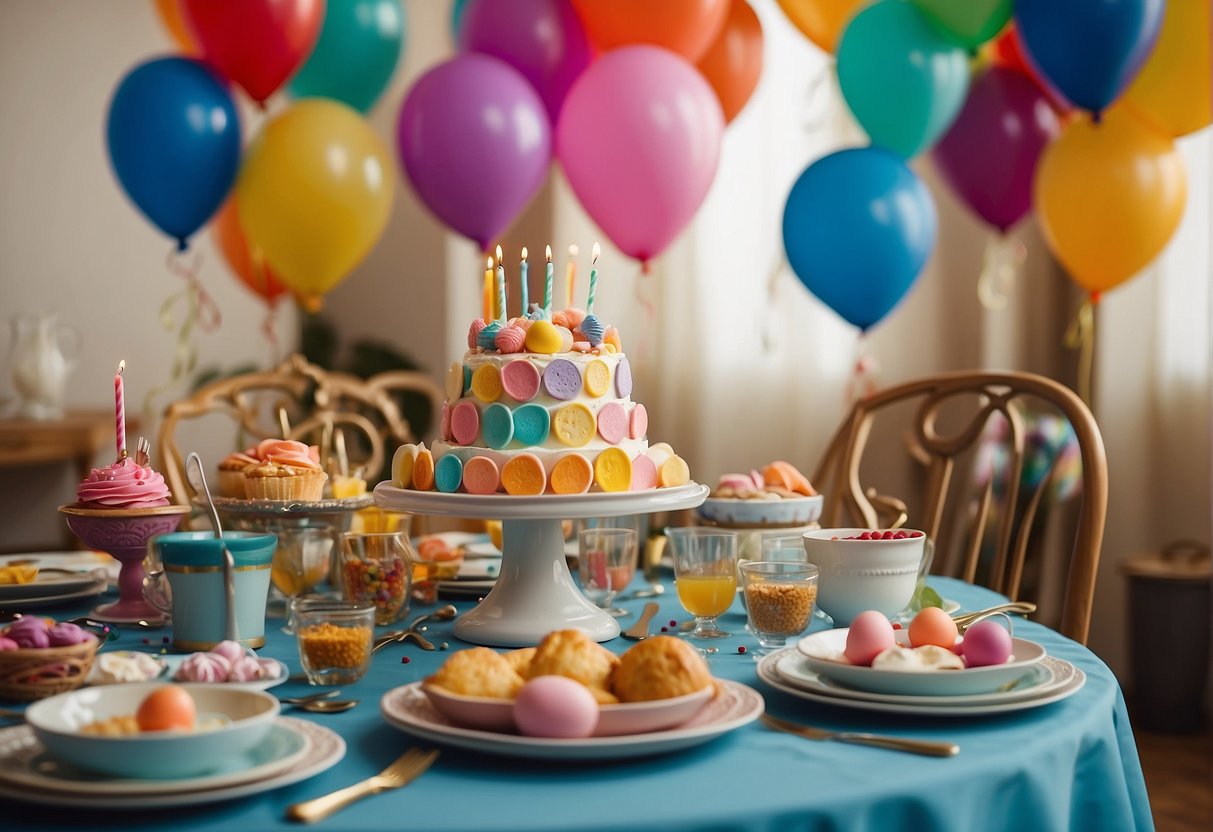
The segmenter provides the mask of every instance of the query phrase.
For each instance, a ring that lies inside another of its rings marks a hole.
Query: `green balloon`
[[[837,51],[837,68],[839,81],[846,103],[875,146],[882,146],[908,159],[930,147],[949,127],[962,106],[968,91],[969,69],[965,51],[938,32],[914,6],[904,0],[884,0],[863,9],[844,29]]]
[[[294,98],[323,97],[341,101],[362,112],[368,111],[386,88],[400,58],[406,30],[405,13],[400,0],[328,0],[321,32],[309,59],[290,82],[289,89]]]
[[[1013,10],[1013,0],[913,0],[916,6],[949,38],[966,47],[973,49],[995,37],[1010,20]]]

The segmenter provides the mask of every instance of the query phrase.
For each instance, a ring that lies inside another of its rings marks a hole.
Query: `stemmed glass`
[[[320,526],[278,530],[278,543],[271,562],[271,580],[274,588],[283,598],[287,623],[282,629],[289,634],[294,632],[291,616],[291,601],[296,597],[309,593],[328,577],[330,560],[334,544],[333,535],[329,529]]]
[[[737,584],[737,533],[711,528],[691,527],[667,529],[667,538],[672,551],[675,569],[675,586],[682,606],[695,617],[695,627],[687,635],[693,638],[724,638],[732,634],[717,627],[717,618],[731,606],[735,596]]]
[[[578,570],[583,592],[602,609],[614,617],[621,617],[629,614],[627,610],[611,606],[618,592],[630,583],[635,573],[638,542],[638,534],[634,529],[594,527],[582,530],[579,534],[579,549]]]

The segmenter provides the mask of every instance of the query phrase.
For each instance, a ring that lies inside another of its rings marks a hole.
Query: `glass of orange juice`
[[[278,541],[271,563],[271,579],[273,587],[285,600],[287,611],[287,623],[283,631],[292,634],[293,628],[289,613],[290,599],[307,594],[328,578],[330,559],[334,546],[333,532],[325,527],[299,527],[277,531]]]
[[[729,609],[736,595],[737,579],[737,533],[713,528],[688,527],[667,529],[666,534],[675,569],[675,586],[682,606],[695,617],[695,627],[686,634],[693,638],[726,638],[732,634],[720,629],[717,623],[719,616]]]

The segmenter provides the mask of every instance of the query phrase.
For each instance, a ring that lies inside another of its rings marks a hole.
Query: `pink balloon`
[[[556,131],[556,152],[571,186],[588,213],[621,251],[644,262],[661,253],[693,217],[711,185],[718,164],[724,120],[719,102],[706,80],[687,61],[664,49],[644,44],[615,49],[590,66],[569,90]]]

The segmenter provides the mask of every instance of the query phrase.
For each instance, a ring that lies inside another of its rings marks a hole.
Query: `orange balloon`
[[[1199,130],[1213,122],[1213,13],[1209,0],[1168,0],[1159,36],[1154,48],[1139,74],[1124,94],[1124,100],[1145,120],[1158,130],[1172,136],[1182,136]]]
[[[808,38],[819,47],[832,54],[836,51],[838,41],[844,28],[860,7],[866,5],[870,0],[778,0],[780,7],[792,23]]]
[[[272,307],[288,291],[258,250],[252,251],[240,223],[235,195],[229,197],[215,217],[212,226],[214,241],[235,276],[256,295]]]
[[[1153,131],[1126,107],[1119,106],[1105,114],[1101,124],[1094,124],[1087,114],[1071,123],[1043,153],[1038,164],[1034,185],[1034,204],[1046,241],[1076,283],[1093,293],[1107,291],[1134,276],[1163,250],[1181,220],[1186,200],[1186,174],[1182,159],[1172,140]]]
[[[749,100],[760,78],[763,64],[763,33],[759,19],[746,0],[731,0],[728,16],[719,34],[697,66],[712,87],[721,103],[726,123],[731,121]]]
[[[196,55],[200,53],[197,43],[185,20],[184,13],[179,0],[154,0],[155,6],[164,28],[168,31],[174,41],[186,55]]]
[[[728,14],[730,0],[573,0],[573,4],[582,22],[589,40],[603,51],[627,45],[642,43],[660,46],[679,54],[692,63],[701,59],[718,34]]]

